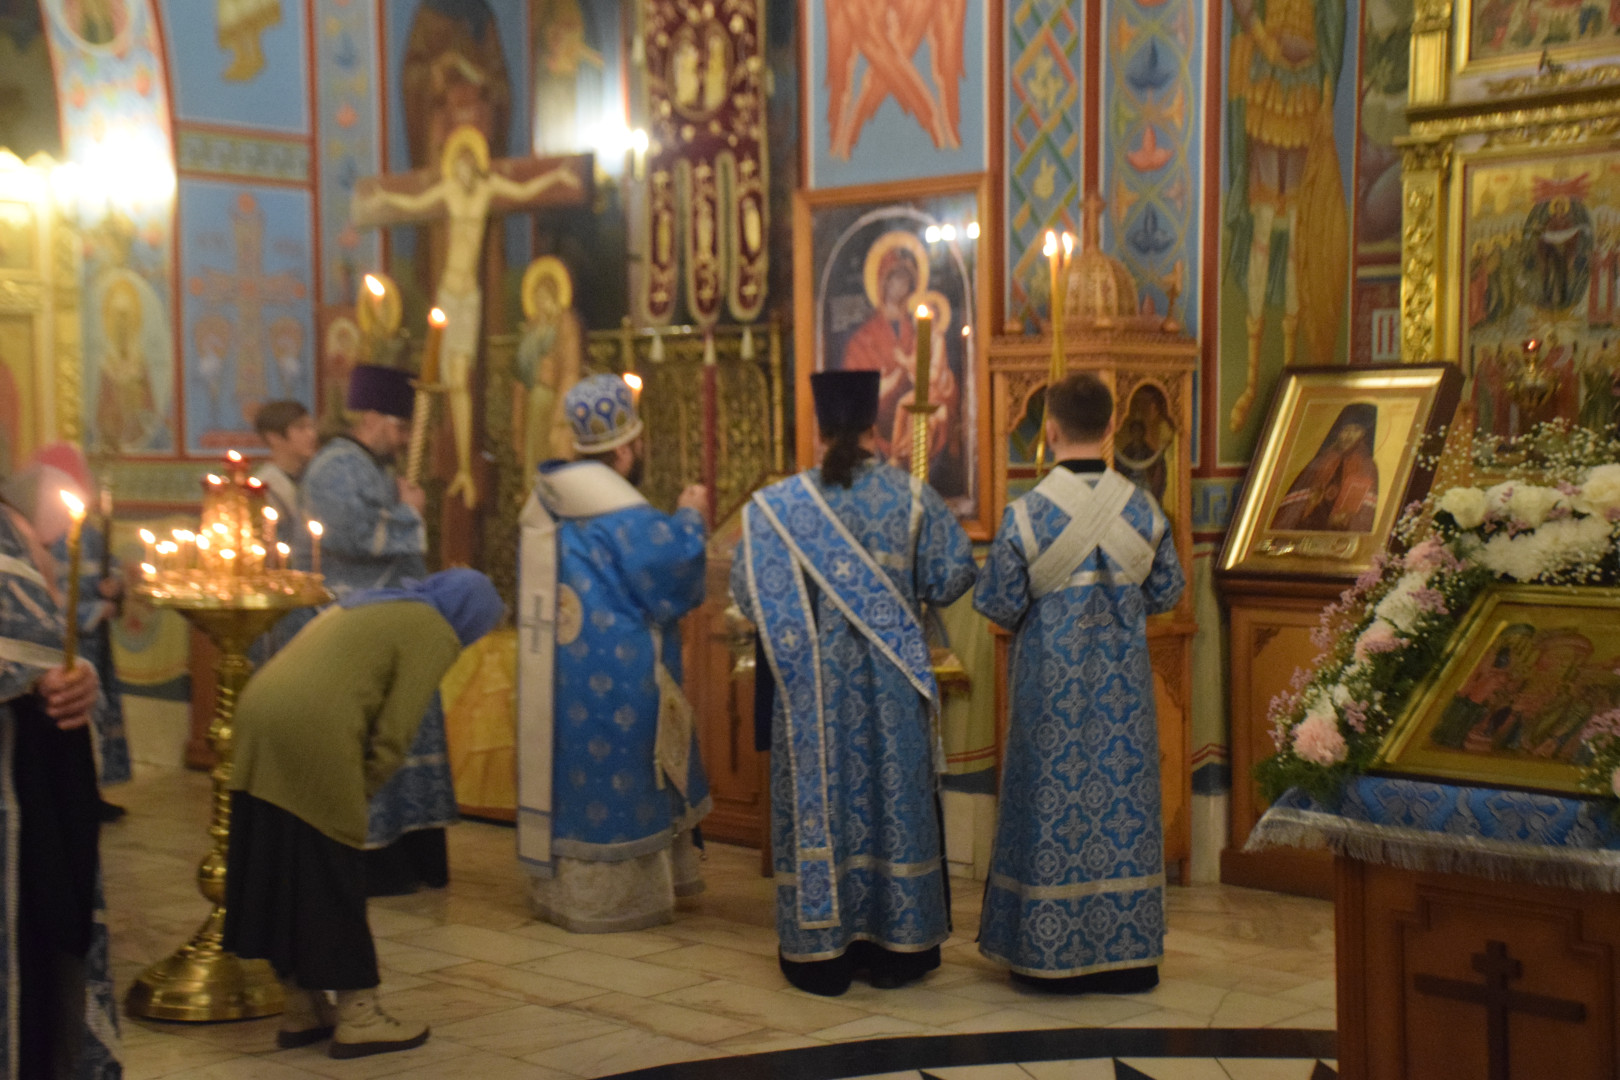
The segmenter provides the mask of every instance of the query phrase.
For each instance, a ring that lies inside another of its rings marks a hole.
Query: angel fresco
[[[1226,213],[1230,239],[1227,275],[1245,291],[1248,379],[1229,416],[1231,431],[1243,430],[1258,394],[1262,343],[1274,311],[1281,307],[1282,364],[1295,364],[1301,335],[1309,362],[1326,363],[1333,357],[1345,305],[1344,267],[1348,259],[1348,222],[1334,131],[1334,97],[1344,59],[1344,0],[1232,0],[1233,24],[1229,68],[1231,73],[1228,126],[1230,182]]]
[[[864,129],[891,95],[903,111],[918,121],[940,150],[955,149],[961,146],[960,86],[964,68],[964,34],[967,0],[825,0],[827,40],[826,81],[831,155],[849,161]],[[914,59],[925,40],[931,60],[929,79],[917,68]]]

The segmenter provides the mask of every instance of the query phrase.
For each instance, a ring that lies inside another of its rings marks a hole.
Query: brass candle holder
[[[225,886],[230,818],[229,784],[232,772],[233,722],[237,699],[254,668],[246,653],[254,641],[290,610],[327,603],[331,597],[317,575],[291,570],[271,571],[250,577],[186,570],[149,574],[135,590],[155,606],[179,612],[219,647],[215,709],[209,735],[218,760],[211,774],[213,796],[209,835],[213,844],[196,871],[199,890],[213,907],[199,930],[171,956],[151,966],[137,978],[124,1000],[129,1014],[141,1018],[194,1022],[250,1019],[279,1013],[283,1007],[282,989],[268,962],[240,959],[223,949]]]

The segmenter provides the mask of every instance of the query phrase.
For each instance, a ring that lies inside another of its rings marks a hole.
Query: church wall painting
[[[1578,795],[1584,744],[1597,717],[1620,706],[1620,589],[1513,586],[1486,590],[1458,626],[1431,679],[1415,692],[1407,712],[1395,723],[1379,755],[1381,769],[1399,774],[1496,785],[1515,785]]]
[[[1384,549],[1400,509],[1427,491],[1433,468],[1421,455],[1435,451],[1459,399],[1461,377],[1454,364],[1292,368],[1279,384],[1256,456],[1238,503],[1219,565],[1222,573],[1247,576],[1347,579],[1362,573]]]
[[[930,449],[930,482],[972,534],[987,538],[991,526],[985,439],[988,372],[977,346],[987,322],[986,261],[968,230],[988,203],[988,176],[907,184],[847,193],[802,193],[795,206],[796,355],[809,360],[798,365],[798,460],[813,461],[815,432],[809,384],[810,373],[823,370],[877,370],[885,376],[878,425],[880,451],[899,468],[910,468],[910,415],[903,406],[912,398],[917,306],[925,303],[933,314],[930,399],[945,406],[936,414]]]
[[[1199,313],[1203,208],[1203,94],[1204,4],[1199,0],[1112,0],[1106,7],[1107,58],[1103,80],[1101,190],[1108,203],[1104,221],[1104,245],[1123,260],[1136,278],[1143,303],[1177,318],[1196,338],[1201,328]],[[1171,290],[1177,293],[1176,312],[1167,312]]]
[[[306,4],[301,0],[163,0],[164,29],[173,80],[175,118],[182,123],[196,122],[301,134],[309,133]]]
[[[166,78],[158,24],[149,0],[45,0],[49,41],[58,90],[65,158],[82,166],[90,177],[117,177],[117,183],[95,185],[80,208],[83,237],[83,422],[86,451],[133,457],[173,457],[178,451],[177,401],[172,302],[174,179]]]
[[[988,94],[991,37],[986,0],[824,0],[800,5],[804,48],[801,96],[806,138],[806,187],[818,189],[981,172],[989,167]]]
[[[1219,257],[1218,366],[1212,404],[1218,466],[1247,465],[1262,430],[1265,400],[1284,364],[1342,363],[1346,359],[1350,292],[1350,198],[1355,148],[1359,7],[1340,0],[1229,0],[1223,7],[1225,54],[1222,114],[1222,225]],[[1267,60],[1268,43],[1283,36],[1288,42],[1286,60]]]
[[[55,86],[44,30],[44,14],[37,0],[0,0],[0,102],[7,103],[0,111],[0,144],[25,159],[42,150],[57,158],[61,156],[61,142]]]
[[[604,131],[627,124],[628,114],[624,90],[623,45],[628,5],[622,0],[528,0],[533,80],[533,144],[536,154],[551,155],[591,151],[599,148]],[[622,172],[623,162],[604,157],[601,164],[610,173]]]
[[[1459,39],[1459,68],[1464,72],[1534,68],[1545,51],[1553,61],[1613,54],[1620,49],[1620,10],[1607,0],[1563,0],[1554,4],[1535,0],[1458,0],[1455,19]]]
[[[1475,420],[1478,434],[1510,439],[1545,420],[1562,419],[1611,434],[1620,423],[1620,393],[1615,374],[1620,361],[1620,149],[1468,155],[1461,161],[1459,269],[1460,353],[1473,377]],[[1533,407],[1512,396],[1507,379],[1522,362],[1528,340],[1540,341],[1540,362],[1558,377],[1558,388],[1544,403]]]
[[[1366,0],[1362,8],[1359,62],[1360,74],[1355,169],[1353,228],[1355,274],[1348,359],[1352,363],[1384,363],[1400,359],[1399,330],[1400,235],[1402,210],[1401,153],[1394,141],[1407,133],[1406,111],[1409,76],[1409,48],[1413,22],[1413,0]]]
[[[362,177],[382,172],[379,87],[380,79],[376,7],[369,3],[323,4],[313,27],[316,77],[317,177],[319,197],[322,306],[345,307],[354,304],[360,276],[368,268],[380,266],[380,237],[375,230],[360,230],[352,226],[349,215],[355,183]]]
[[[316,349],[312,304],[312,199],[306,191],[186,178],[180,185],[186,212],[182,222],[183,338],[181,346],[185,359],[187,452],[208,455],[235,446],[250,448],[259,445],[250,420],[260,403],[283,398],[298,400],[313,410],[315,385],[312,359]]]
[[[1006,253],[1005,319],[1033,332],[1048,310],[1050,285],[1046,262],[1041,251],[1046,230],[1078,232],[1078,211],[1081,195],[1083,140],[1080,88],[1084,32],[1083,8],[1076,2],[1044,3],[1033,0],[1008,0],[1006,7]]]

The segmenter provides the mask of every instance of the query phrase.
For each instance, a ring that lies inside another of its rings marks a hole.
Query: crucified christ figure
[[[486,139],[475,127],[461,126],[447,138],[436,181],[417,173],[402,178],[380,177],[361,181],[357,186],[352,215],[357,226],[380,225],[448,219],[447,254],[434,301],[448,318],[442,345],[441,364],[456,444],[456,473],[447,490],[447,497],[461,496],[469,509],[477,503],[477,491],[472,471],[473,415],[470,381],[481,338],[482,306],[478,269],[487,223],[492,212],[584,203],[588,196],[589,158],[529,159],[491,163]]]

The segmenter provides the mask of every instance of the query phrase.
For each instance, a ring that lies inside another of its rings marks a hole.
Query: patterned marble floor
[[[838,1000],[813,997],[788,988],[776,967],[771,891],[753,851],[711,844],[705,870],[710,889],[672,925],[631,934],[576,936],[528,918],[509,829],[469,822],[451,831],[452,886],[445,890],[374,902],[371,912],[390,1008],[433,1024],[433,1038],[420,1050],[351,1062],[332,1061],[318,1048],[276,1051],[273,1020],[214,1025],[124,1023],[128,1080],[278,1080],[469,1077],[479,1080],[566,1080],[637,1073],[646,1080],[856,1077],[868,1074],[917,1078],[923,1069],[940,1080],[1094,1080],[1101,1077],[1222,1080],[1324,1080],[1331,1075],[1334,1008],[1332,909],[1326,903],[1216,886],[1170,889],[1167,951],[1160,988],[1147,995],[1055,998],[1015,987],[973,947],[980,891],[972,882],[957,881],[954,916],[958,932],[945,947],[943,967],[918,984],[891,992],[858,985]],[[133,783],[108,793],[131,813],[102,834],[115,972],[121,992],[145,965],[167,954],[195,930],[207,907],[195,890],[194,869],[206,843],[207,779],[199,773],[151,770]]]

